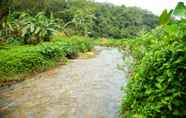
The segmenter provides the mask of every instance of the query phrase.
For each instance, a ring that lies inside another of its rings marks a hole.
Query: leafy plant
[[[63,32],[67,35],[79,35],[97,37],[102,37],[123,38],[127,38],[137,36],[139,36],[142,31],[149,31],[154,28],[158,25],[158,17],[148,11],[138,8],[134,7],[118,6],[111,4],[95,2],[94,0],[27,0],[27,2],[24,0],[1,0],[3,5],[12,11],[16,11],[23,12],[27,11],[34,16],[39,12],[45,12],[47,16],[52,12],[56,18],[60,18],[62,22],[59,25],[63,28]],[[9,3],[5,6],[4,3]],[[1,16],[1,10],[0,13]],[[32,39],[35,40],[35,38]]]
[[[186,73],[185,75],[186,69],[186,42],[185,38],[186,34],[185,32],[186,28],[186,22],[181,21],[162,27],[157,27],[154,31],[144,35],[142,37],[132,41],[134,43],[127,43],[131,45],[132,51],[134,55],[142,55],[140,56],[135,56],[137,61],[136,61],[133,72],[131,76],[128,84],[124,92],[127,95],[123,97],[121,111],[121,116],[124,118],[126,117],[131,118],[149,118],[147,117],[158,118],[160,117],[165,118],[176,118],[174,117],[184,118],[186,115],[185,107],[186,99],[186,80],[185,82]],[[144,51],[137,51],[142,50]]]
[[[21,20],[21,25],[23,25],[23,28],[21,32],[21,37],[23,37],[26,44],[27,43],[38,43],[42,41],[49,41],[53,33],[59,28],[55,18],[51,16],[50,18],[47,18],[47,16],[45,16],[43,12],[38,13],[35,17],[34,15],[34,17],[29,15],[30,14],[25,14],[21,13],[23,14],[18,18]]]
[[[2,34],[1,34],[4,40],[12,38],[17,39],[26,44],[36,44],[42,41],[48,41],[50,40],[52,35],[59,29],[59,26],[57,22],[58,20],[51,15],[50,17],[44,16],[46,15],[42,12],[38,13],[37,15],[33,16],[26,12],[12,12],[14,13],[10,13],[2,24],[2,31],[1,29]]]
[[[186,17],[186,7],[183,2],[179,2],[175,9],[173,14],[176,16],[181,17]]]
[[[164,25],[169,23],[170,22],[173,10],[172,9],[169,13],[167,10],[164,10],[161,15],[160,18],[160,25]]]
[[[171,18],[176,17],[183,19],[185,19],[186,17],[186,7],[183,2],[179,2],[176,7],[176,8],[169,11],[169,12],[166,10],[164,10],[160,16],[160,25],[167,25],[171,20]]]

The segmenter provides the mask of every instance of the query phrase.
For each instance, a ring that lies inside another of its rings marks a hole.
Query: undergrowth
[[[5,82],[9,81],[16,80],[24,79],[24,76],[36,72],[40,72],[45,70],[51,67],[54,67],[59,61],[65,63],[67,60],[67,58],[76,58],[80,52],[85,52],[89,51],[93,48],[93,44],[91,39],[80,37],[75,36],[70,38],[66,37],[56,36],[51,42],[47,42],[36,45],[32,45],[12,46],[7,46],[5,47],[0,49],[0,82]]]
[[[151,32],[146,34],[139,38],[127,41],[126,43],[132,51],[132,56],[136,59],[134,68],[128,84],[124,92],[126,95],[123,97],[121,109],[121,116],[124,118],[150,118],[148,117],[157,118],[161,118],[159,117],[166,118],[182,118],[186,117],[186,83],[185,78],[186,80],[186,32],[186,23],[182,22],[183,23],[177,23],[170,25],[160,27]]]

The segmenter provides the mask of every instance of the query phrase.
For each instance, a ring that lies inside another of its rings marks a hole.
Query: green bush
[[[63,45],[63,49],[66,55],[66,57],[71,58],[75,58],[77,57],[79,52],[84,52],[91,51],[94,46],[94,41],[91,39],[86,37],[74,36],[73,37],[62,39],[64,40]],[[57,36],[56,39],[57,41],[60,37],[58,38]]]
[[[95,42],[94,44],[94,41],[89,39],[90,40],[84,41],[88,38],[86,37],[82,37],[74,36],[73,35],[72,40],[75,40],[74,44],[75,43],[79,44],[76,46],[78,46],[78,50],[81,52],[86,52],[91,51],[91,50],[94,46]]]
[[[186,117],[186,73],[186,32],[185,34],[186,28],[186,23],[182,22],[183,23],[176,23],[168,26],[160,27],[153,31],[138,39],[135,39],[135,44],[133,40],[132,43],[127,43],[132,45],[133,54],[136,55],[137,60],[134,70],[127,86],[123,93],[127,94],[123,97],[121,109],[121,116],[124,118],[126,117],[131,118],[147,118],[151,117],[156,118],[182,118]]]
[[[23,79],[23,75],[31,74],[34,72],[38,72],[43,71],[47,69],[56,65],[58,61],[63,60],[61,61],[66,61],[66,58],[73,58],[77,57],[79,52],[85,52],[90,50],[93,48],[92,45],[91,41],[87,38],[76,37],[72,38],[62,37],[55,37],[54,40],[55,41],[42,43],[34,46],[32,45],[17,46],[0,49],[0,82],[13,80],[22,79]],[[83,48],[78,45],[85,45]]]

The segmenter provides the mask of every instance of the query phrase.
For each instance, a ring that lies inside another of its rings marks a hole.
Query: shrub
[[[64,37],[62,46],[65,53],[67,57],[73,59],[71,58],[75,58],[77,57],[79,52],[84,52],[91,51],[91,50],[94,46],[94,41],[91,39],[87,37],[73,36],[74,37],[66,38]],[[58,37],[55,37],[56,40],[60,40],[60,37],[56,36]]]
[[[92,45],[90,40],[86,38],[81,38],[77,37],[75,38],[59,37],[55,37],[54,40],[55,41],[42,43],[34,46],[32,45],[17,46],[0,49],[0,82],[13,80],[22,79],[23,79],[24,75],[31,74],[34,72],[38,72],[43,71],[47,69],[56,65],[58,61],[62,60],[63,62],[66,61],[66,58],[73,58],[77,57],[79,52],[85,52],[89,50]],[[87,45],[83,48],[79,47],[79,45],[83,45],[85,44]]]
[[[143,46],[143,51],[140,52],[138,51],[141,56],[137,56],[137,61],[133,73],[125,90],[126,96],[124,96],[122,102],[121,113],[122,117],[137,118],[146,118],[150,117],[159,118],[159,117],[170,118],[180,117],[182,118],[186,116],[186,83],[185,79],[186,75],[186,41],[185,39],[186,35],[185,30],[186,32],[186,23],[178,23],[167,26],[161,27],[148,34],[141,38],[134,40],[141,45],[136,45],[139,51]],[[136,52],[132,54],[137,54]]]
[[[73,36],[72,39],[72,40],[76,41],[74,42],[78,44],[78,49],[80,52],[84,52],[91,51],[91,50],[94,46],[94,41],[90,39],[89,40],[85,40],[88,38],[86,37]]]

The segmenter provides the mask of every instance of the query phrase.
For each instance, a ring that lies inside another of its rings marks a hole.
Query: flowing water
[[[15,84],[8,88],[2,88],[0,91],[0,118],[118,118],[118,110],[121,98],[121,87],[127,82],[126,77],[126,73],[118,69],[118,64],[123,64],[122,54],[115,48],[96,47],[97,57],[90,59],[79,59],[73,60],[70,64],[63,66],[58,67],[53,70],[39,74],[31,79]]]

